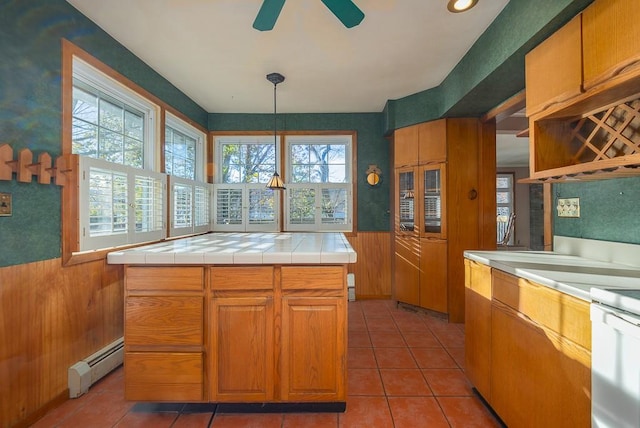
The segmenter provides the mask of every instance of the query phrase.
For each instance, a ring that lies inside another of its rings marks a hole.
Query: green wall
[[[305,131],[344,130],[357,132],[357,169],[355,178],[357,182],[357,231],[389,231],[391,226],[389,213],[390,205],[390,176],[392,172],[389,157],[390,150],[388,140],[384,138],[382,129],[383,117],[381,113],[351,113],[347,114],[277,114],[277,131]],[[273,114],[209,114],[209,129],[217,131],[242,130],[250,131],[273,130]],[[370,164],[376,164],[382,171],[382,181],[378,186],[372,187],[366,184],[364,172]]]
[[[65,0],[1,0],[0,5],[0,101],[0,143],[8,143],[14,148],[14,157],[21,148],[29,148],[36,156],[44,150],[54,158],[61,153],[61,38],[68,39],[203,126],[207,125],[207,113],[196,104],[71,6]],[[12,194],[14,208],[12,217],[0,217],[0,267],[60,257],[61,249],[60,188],[55,185],[43,185],[35,183],[20,183],[13,181],[0,181],[0,192],[8,192]]]
[[[554,207],[556,206],[558,198],[580,198],[580,218],[574,218],[558,217],[554,208],[554,235],[638,244],[640,244],[640,177],[627,178],[577,183],[565,183],[553,185]]]

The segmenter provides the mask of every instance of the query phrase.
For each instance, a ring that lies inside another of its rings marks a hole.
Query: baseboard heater
[[[68,385],[70,398],[76,398],[89,391],[89,387],[123,363],[124,349],[124,343],[122,337],[92,355],[76,363],[68,369]]]

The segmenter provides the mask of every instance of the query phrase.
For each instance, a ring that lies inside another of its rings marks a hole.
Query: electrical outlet
[[[557,212],[558,217],[571,217],[576,218],[580,217],[580,207],[579,198],[561,198],[563,199],[558,199]]]
[[[11,194],[9,193],[0,193],[0,216],[11,216],[12,214],[12,201]]]

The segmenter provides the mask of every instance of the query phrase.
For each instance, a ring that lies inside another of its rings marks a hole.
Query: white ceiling
[[[210,113],[263,113],[273,111],[273,85],[265,79],[267,73],[278,72],[285,76],[285,82],[278,85],[278,111],[285,113],[310,113],[381,112],[387,100],[401,98],[439,85],[504,7],[509,0],[484,0],[470,11],[454,14],[446,10],[447,0],[353,0],[366,15],[361,25],[346,29],[320,0],[287,0],[273,30],[261,32],[251,27],[263,0],[67,0],[76,8]]]

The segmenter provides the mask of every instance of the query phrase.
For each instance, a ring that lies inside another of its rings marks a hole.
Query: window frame
[[[205,171],[206,157],[206,133],[196,128],[192,125],[179,118],[178,116],[165,110],[164,125],[162,132],[163,138],[162,157],[162,170],[166,172],[166,144],[165,137],[166,127],[169,127],[187,136],[196,140],[195,167],[195,175],[194,180],[204,182],[206,181]]]
[[[509,222],[509,217],[515,213],[515,186],[516,184],[514,172],[496,172],[496,220],[499,216],[497,211],[501,207],[509,207],[509,216],[507,216],[507,220],[504,227],[507,228],[504,232],[502,238],[498,239],[498,234],[501,228],[497,225],[496,241],[499,246],[502,242],[504,235],[508,232]],[[504,188],[499,188],[497,185],[497,180],[501,177],[509,177],[510,183],[508,190],[504,190]],[[498,193],[508,193],[510,196],[508,204],[500,203],[498,202],[497,197]],[[509,237],[509,242],[505,245],[514,245],[515,239],[515,223],[513,226],[513,232]]]

